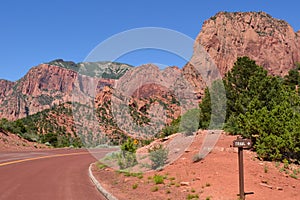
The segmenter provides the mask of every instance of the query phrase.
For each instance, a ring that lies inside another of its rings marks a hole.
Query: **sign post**
[[[255,194],[252,192],[245,193],[244,188],[244,174],[243,157],[243,149],[247,149],[252,147],[252,141],[249,139],[243,139],[239,137],[235,140],[233,142],[233,147],[238,147],[238,154],[239,172],[239,195],[241,200],[245,200],[245,195],[251,194]]]

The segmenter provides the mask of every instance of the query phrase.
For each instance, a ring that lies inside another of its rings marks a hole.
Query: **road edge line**
[[[107,200],[118,200],[117,198],[113,196],[113,195],[103,188],[99,182],[94,176],[92,172],[92,165],[95,163],[91,163],[89,167],[89,176],[92,181],[97,188],[99,192],[103,194]]]

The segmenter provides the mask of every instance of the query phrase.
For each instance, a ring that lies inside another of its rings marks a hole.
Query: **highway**
[[[0,152],[0,199],[3,200],[81,200],[103,200],[105,199],[98,191],[91,181],[88,175],[88,168],[91,163],[97,160],[86,150],[58,149],[60,150],[51,150],[31,152]],[[103,156],[111,150],[108,149],[97,150],[97,156]]]

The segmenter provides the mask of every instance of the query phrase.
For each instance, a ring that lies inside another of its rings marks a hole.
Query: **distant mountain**
[[[54,105],[57,105],[65,102],[72,101],[72,95],[74,83],[78,80],[78,73],[83,74],[101,77],[104,79],[110,79],[113,81],[121,76],[133,66],[119,63],[107,62],[99,62],[91,63],[89,62],[76,64],[72,62],[67,62],[60,59],[48,63],[42,64],[32,68],[25,76],[16,82],[12,82],[4,80],[0,80],[1,91],[0,92],[0,118],[6,118],[10,120],[13,120],[25,117],[50,108]]]

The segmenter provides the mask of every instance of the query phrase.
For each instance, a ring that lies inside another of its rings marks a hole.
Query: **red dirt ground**
[[[205,133],[203,130],[196,137],[194,142],[189,148],[178,160],[161,171],[157,172],[155,171],[144,173],[142,177],[128,177],[113,170],[108,168],[104,169],[100,169],[94,165],[94,174],[105,189],[106,189],[119,199],[124,200],[130,199],[135,200],[145,199],[149,200],[166,199],[180,200],[187,199],[188,195],[198,195],[198,197],[193,199],[238,200],[237,194],[239,190],[238,185],[238,170],[237,149],[230,146],[236,137],[222,134],[217,144],[211,153],[201,161],[196,163],[192,163],[192,158],[200,149]],[[284,172],[279,172],[283,170],[283,165],[278,163],[257,160],[255,152],[244,150],[245,188],[245,192],[254,192],[254,194],[246,196],[246,200],[295,200],[300,199],[300,180],[291,177]],[[154,184],[153,177],[156,173],[165,177],[164,184]],[[290,168],[300,171],[299,166],[290,166]],[[188,182],[186,187],[183,182]],[[133,185],[137,185],[135,190]],[[300,177],[300,173],[296,176]]]
[[[9,132],[4,132],[0,130],[0,152],[3,151],[16,151],[29,150],[33,150],[49,148],[45,145],[36,143],[34,142],[30,142],[14,134],[8,133]]]

